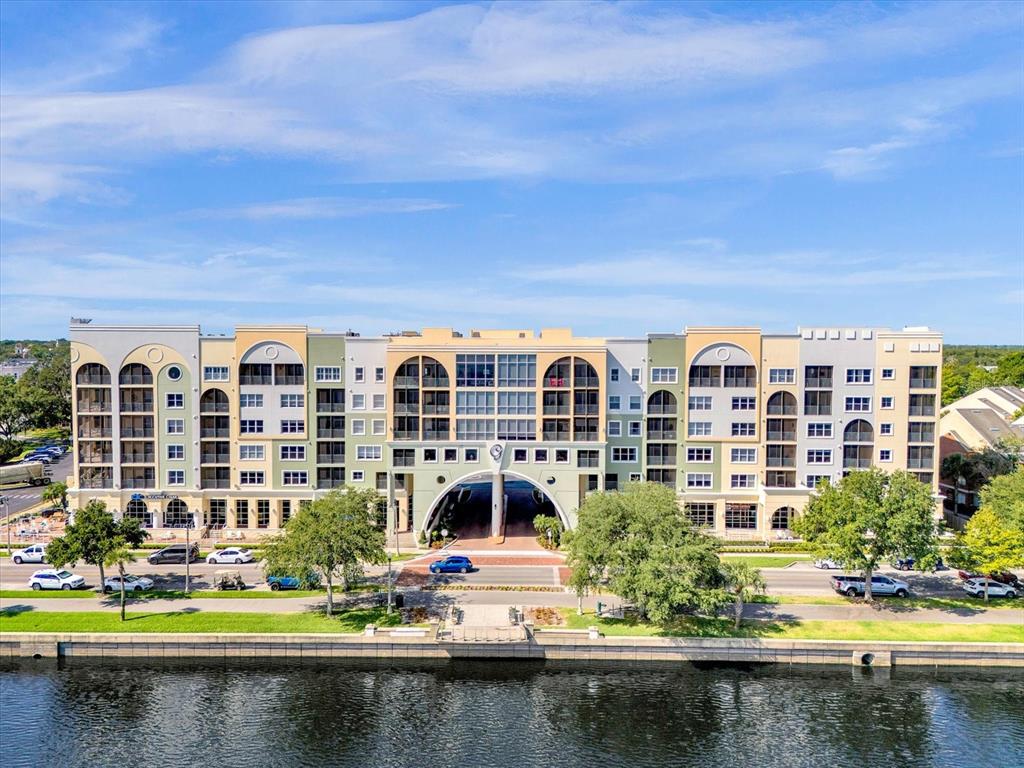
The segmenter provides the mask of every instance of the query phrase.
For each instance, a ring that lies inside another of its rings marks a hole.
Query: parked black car
[[[184,564],[186,561],[186,544],[174,544],[157,551],[147,557],[148,562],[153,565],[166,563],[175,564]],[[199,549],[197,544],[192,544],[188,549],[188,562],[195,562],[199,560]]]

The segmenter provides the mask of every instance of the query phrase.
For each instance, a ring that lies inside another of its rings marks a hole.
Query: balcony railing
[[[577,376],[573,380],[574,387],[581,388],[595,388],[599,386],[599,377]]]
[[[804,407],[804,415],[831,415],[832,411],[831,405],[809,405]]]
[[[324,490],[338,488],[342,488],[346,485],[344,479],[323,478],[317,480],[317,489]]]
[[[574,441],[593,442],[598,441],[598,435],[597,431],[583,431],[577,430],[574,435]]]
[[[247,385],[271,385],[273,382],[273,377],[269,374],[265,375],[241,375],[239,378],[239,384],[244,386]]]
[[[419,434],[418,430],[394,430],[393,435],[395,440],[412,439],[418,439]]]
[[[804,383],[805,388],[831,389],[833,385],[833,377],[807,377]]]
[[[422,407],[422,413],[429,415],[448,415],[450,412],[450,406],[447,404],[424,404]]]
[[[411,388],[417,388],[419,385],[419,376],[396,376],[394,380],[394,384],[396,387]]]
[[[415,466],[415,461],[414,457],[407,457],[397,456],[394,458],[393,465],[396,467],[411,467]]]
[[[112,453],[93,453],[89,454],[83,454],[80,459],[80,463],[87,464],[108,464],[112,463]]]
[[[935,416],[935,405],[924,405],[922,406],[909,406],[909,415],[916,416]]]
[[[415,415],[419,413],[419,403],[396,403],[394,406],[394,414],[405,415],[411,414]]]
[[[302,385],[306,382],[304,376],[300,375],[280,375],[276,377],[275,382],[278,385]]]
[[[766,460],[766,466],[771,467],[795,468],[796,464],[796,460],[795,456],[789,456],[775,457],[769,456]]]
[[[226,489],[230,488],[230,479],[201,479],[200,486],[203,489]]]
[[[769,442],[796,442],[796,431],[768,431],[766,440]]]
[[[230,428],[220,428],[206,427],[200,429],[200,438],[214,438],[218,437],[225,438],[230,436]]]
[[[153,386],[153,379],[151,375],[147,374],[121,374],[119,378],[119,385],[144,385]]]
[[[767,405],[767,414],[770,416],[784,415],[785,416],[796,416],[798,413],[798,407],[795,405],[785,405]]]
[[[934,389],[936,386],[936,378],[910,378],[910,389]]]
[[[121,464],[150,464],[155,463],[155,454],[151,452],[149,453],[125,453],[121,455]]]
[[[676,430],[647,430],[647,440],[676,440],[678,434]]]
[[[112,428],[92,428],[90,429],[80,429],[78,432],[78,437],[87,439],[90,438],[108,438],[112,436]]]
[[[318,453],[316,459],[316,464],[345,464],[345,459],[344,454],[329,453],[321,454]]]
[[[933,459],[929,458],[928,459],[918,458],[912,458],[908,460],[907,465],[908,469],[921,469],[932,470],[934,463]]]
[[[648,406],[647,413],[650,415],[677,415],[677,406],[673,405],[660,405],[654,404]]]
[[[773,488],[796,488],[795,472],[766,472],[765,486]]]
[[[724,387],[741,388],[748,388],[756,386],[756,377],[724,377]]]
[[[203,464],[230,464],[230,453],[201,453],[200,458],[200,462]]]
[[[122,488],[129,489],[151,489],[155,487],[155,478],[122,478]]]
[[[317,430],[317,438],[341,438],[345,437],[345,430],[343,429],[322,428]]]
[[[109,374],[88,374],[80,373],[76,381],[79,386],[84,385],[88,385],[111,386],[111,378]]]
[[[153,412],[153,401],[149,400],[140,402],[124,401],[120,402],[120,412],[124,413],[129,412]]]
[[[424,430],[423,435],[423,440],[445,440],[449,439],[450,433],[448,430]]]
[[[845,468],[866,469],[871,467],[871,460],[867,458],[844,458],[843,463],[843,467]]]
[[[120,436],[123,438],[135,439],[144,438],[150,438],[154,437],[154,430],[151,428],[134,428],[129,427],[120,429]]]
[[[200,414],[208,414],[229,413],[229,403],[201,403],[200,408]]]
[[[316,402],[316,411],[320,413],[345,413],[345,404],[342,402]]]
[[[77,409],[79,413],[89,412],[90,413],[97,413],[110,412],[112,408],[111,401],[107,400],[101,401],[93,401],[79,400],[77,403]]]
[[[648,466],[676,466],[677,461],[675,456],[649,456],[647,458],[647,462]]]
[[[569,379],[562,377],[547,377],[545,380],[545,387],[550,388],[569,388]]]
[[[450,385],[449,379],[445,377],[437,377],[425,376],[422,381],[422,386],[425,388],[442,388],[447,389]]]
[[[598,404],[577,404],[575,407],[575,415],[598,415],[600,410]]]
[[[108,477],[103,478],[81,478],[80,487],[84,489],[107,489],[112,488],[112,478]]]
[[[570,415],[570,407],[567,405],[562,406],[562,405],[557,406],[545,405],[543,408],[543,415]]]

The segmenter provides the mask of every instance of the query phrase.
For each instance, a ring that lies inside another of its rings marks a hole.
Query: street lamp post
[[[190,561],[191,557],[190,540],[190,531],[193,525],[195,518],[195,511],[187,522],[185,527],[186,531],[185,574],[185,592],[187,595],[190,591]]]
[[[392,556],[389,554],[387,559],[388,563],[387,588],[387,608],[386,613],[391,616],[392,610]]]
[[[7,496],[0,496],[0,502],[4,509],[4,518],[7,528],[7,543],[8,557],[10,557],[12,549],[11,536],[11,522],[8,518],[8,500]]]

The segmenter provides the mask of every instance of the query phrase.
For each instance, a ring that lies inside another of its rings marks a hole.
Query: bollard
[[[600,639],[601,636],[598,627],[594,626],[588,626],[588,640],[595,640]]]
[[[364,635],[368,637],[374,637],[375,635],[376,628],[375,624],[370,623],[365,626]]]

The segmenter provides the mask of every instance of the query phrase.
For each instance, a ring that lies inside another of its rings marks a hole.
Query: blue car
[[[319,579],[313,574],[311,574],[304,580],[294,576],[267,576],[267,582],[271,590],[274,591],[293,589],[316,589],[319,585]]]
[[[464,556],[450,556],[443,559],[433,562],[429,567],[430,572],[435,574],[442,573],[467,573],[473,569],[473,565],[469,558]]]

